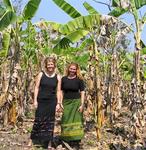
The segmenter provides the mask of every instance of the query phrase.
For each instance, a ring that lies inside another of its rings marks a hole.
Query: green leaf
[[[98,10],[97,12],[96,9],[94,9],[91,5],[86,2],[83,3],[83,4],[86,9],[89,13],[90,14],[99,14]]]
[[[70,21],[66,24],[60,26],[59,31],[60,33],[65,34],[70,34],[70,33],[75,31],[81,28],[83,28],[83,16],[79,17],[75,19],[72,21]]]
[[[89,32],[84,30],[78,30],[76,31],[72,33],[71,33],[65,37],[64,37],[58,41],[58,42],[54,47],[53,49],[67,49],[71,46],[69,45],[72,44],[80,40],[86,36]],[[86,43],[87,45],[87,40]]]
[[[146,12],[142,19],[143,24],[146,24]]]
[[[0,53],[0,57],[5,57],[5,51],[1,50]]]
[[[7,57],[9,49],[10,41],[10,33],[6,32],[3,33],[2,47],[1,51],[0,52],[0,56],[3,57]]]
[[[3,34],[3,42],[2,40],[3,50],[7,53],[5,53],[7,57],[9,47],[10,45],[10,33],[6,32]]]
[[[47,47],[45,47],[41,49],[41,52],[45,55],[51,54],[53,51],[53,50]]]
[[[117,7],[119,4],[120,0],[112,0],[112,5],[113,7]]]
[[[123,14],[127,12],[128,10],[129,9],[125,9],[118,7],[117,7],[111,11],[108,15],[115,16],[113,17],[118,17]]]
[[[7,8],[8,9],[14,12],[14,9],[12,5],[10,0],[3,0],[4,3]]]
[[[58,41],[58,42],[54,47],[55,50],[56,48],[59,49],[65,49],[69,47],[70,47],[70,43],[72,43],[72,44],[78,41],[86,36],[89,32],[90,31],[82,30],[78,30],[69,34],[65,37],[64,37]]]
[[[72,41],[66,37],[65,37],[61,39],[60,39],[56,45],[55,45],[53,49],[55,50],[55,49],[59,50],[57,49],[68,49],[66,48],[70,47],[70,43],[72,43]]]
[[[146,0],[133,0],[135,1],[135,5],[137,9],[141,8],[142,6],[146,5]]]
[[[142,55],[146,55],[146,47],[142,48],[144,49],[140,49],[142,50],[140,51]]]
[[[85,39],[81,44],[79,47],[79,49],[83,49],[88,46],[93,44],[93,40],[91,39]]]
[[[90,54],[86,53],[84,54],[83,54],[79,56],[73,57],[73,61],[77,62],[79,65],[85,68],[87,68],[88,61],[90,56],[88,55]]]
[[[34,64],[38,64],[39,62],[38,63],[38,58],[36,54],[36,52],[32,57],[32,63]]]
[[[142,40],[140,42],[142,48],[145,48],[146,46]]]
[[[142,40],[140,42],[142,49],[140,51],[142,55],[146,55],[146,46]]]
[[[0,18],[0,31],[2,31],[3,30],[11,24],[15,22],[17,18],[15,13],[12,11],[6,11],[4,15]]]
[[[25,7],[23,13],[23,18],[26,20],[31,20],[32,16],[33,18],[38,8],[41,1],[42,0],[29,0],[29,1]]]
[[[6,10],[2,7],[0,5],[0,18],[3,16]]]
[[[78,30],[66,36],[72,43],[79,41],[80,39],[86,36],[89,32],[90,31],[82,30]]]
[[[53,0],[54,3],[65,12],[71,17],[73,18],[77,18],[78,17],[82,15],[75,9],[75,8],[65,1],[63,0]]]
[[[45,21],[41,21],[34,24],[34,25],[42,29],[47,29],[49,26],[54,30],[58,31],[61,25],[61,24],[55,22]]]
[[[59,30],[61,33],[65,34],[69,34],[74,32],[78,30],[84,30],[91,31],[89,30],[95,26],[100,26],[100,15],[98,14],[92,14],[94,15],[83,16],[73,19],[75,20],[70,21],[66,24],[61,26]]]
[[[146,78],[146,70],[145,69],[143,73],[145,80]]]

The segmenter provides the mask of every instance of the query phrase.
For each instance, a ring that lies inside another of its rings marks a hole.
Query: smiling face
[[[52,72],[54,72],[55,68],[55,66],[53,62],[47,62],[47,63],[46,67],[47,71]]]
[[[77,69],[76,65],[70,65],[69,69],[68,70],[68,75],[71,76],[77,75]]]
[[[55,63],[56,65],[56,63],[54,59],[52,58],[46,58],[44,64],[45,62],[45,68],[47,72],[53,73],[56,67]]]

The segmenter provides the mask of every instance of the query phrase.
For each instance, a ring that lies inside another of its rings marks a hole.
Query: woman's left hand
[[[58,112],[62,112],[63,110],[64,109],[62,104],[57,104],[56,107],[56,111]]]
[[[78,110],[81,114],[83,111],[83,109],[84,105],[80,105],[79,109]]]

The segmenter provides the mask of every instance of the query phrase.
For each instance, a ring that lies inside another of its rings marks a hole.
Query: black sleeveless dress
[[[58,79],[57,81],[57,75],[53,76],[55,77],[50,77],[46,76],[44,72],[43,73],[42,77],[40,81],[40,85],[37,99],[38,103],[38,106],[36,110],[34,123],[33,128],[31,134],[31,139],[36,141],[36,140],[42,143],[43,142],[52,141],[53,137],[54,126],[55,120],[55,112],[57,100],[56,94],[57,88]]]

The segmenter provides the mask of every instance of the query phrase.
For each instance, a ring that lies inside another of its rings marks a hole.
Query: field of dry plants
[[[81,148],[72,147],[66,144],[67,143],[62,143],[58,140],[59,138],[60,129],[59,122],[59,116],[56,120],[55,135],[54,144],[56,148],[56,150],[73,150],[77,149],[84,150],[146,150],[146,124],[144,130],[140,133],[141,135],[141,139],[135,140],[130,136],[129,120],[130,116],[130,112],[128,112],[126,107],[124,108],[123,108],[121,113],[119,116],[115,121],[112,127],[105,123],[105,124],[102,128],[101,139],[98,141],[96,137],[96,133],[95,124],[93,120],[86,121],[85,124],[85,135],[81,142],[82,146]],[[43,150],[43,148],[35,145],[33,147],[29,147],[27,146],[33,121],[33,114],[30,114],[32,115],[25,119],[23,123],[19,121],[18,127],[9,126],[4,128],[0,128],[0,150]]]

